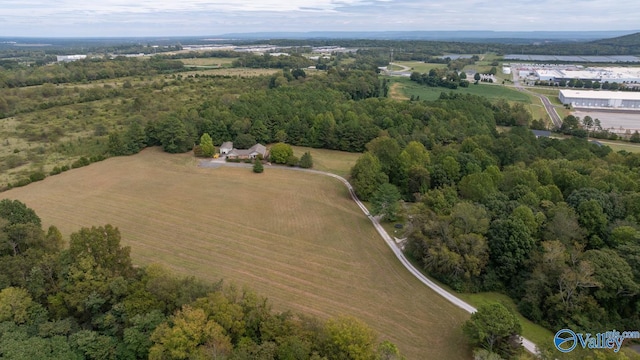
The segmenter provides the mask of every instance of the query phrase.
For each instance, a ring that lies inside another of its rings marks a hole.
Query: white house
[[[219,150],[221,155],[224,155],[228,154],[232,149],[233,151],[233,143],[228,141],[229,142],[225,142],[221,145]]]

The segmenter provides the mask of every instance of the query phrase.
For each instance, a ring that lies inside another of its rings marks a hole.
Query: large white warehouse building
[[[580,108],[596,108],[613,109],[640,110],[640,92],[601,91],[567,90],[560,90],[559,97],[563,104],[569,104],[573,107]]]
[[[616,83],[635,84],[640,82],[640,71],[636,68],[619,68],[595,68],[573,69],[546,69],[548,68],[536,69],[533,71],[539,80],[556,82],[563,81],[568,81],[575,79],[597,81],[602,83],[607,82],[611,83],[616,82]]]

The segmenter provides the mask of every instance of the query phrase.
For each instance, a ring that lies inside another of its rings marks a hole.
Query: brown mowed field
[[[313,162],[313,169],[323,171],[334,173],[344,177],[349,176],[351,169],[362,154],[363,153],[353,153],[342,151],[322,149],[298,146],[292,146],[293,153],[296,157],[301,158],[305,152],[310,152]]]
[[[55,224],[66,236],[84,226],[111,224],[120,228],[125,245],[131,246],[133,261],[138,264],[160,263],[183,275],[192,275],[212,281],[220,279],[249,287],[270,299],[276,309],[307,312],[324,318],[344,314],[353,315],[367,322],[385,339],[393,341],[409,359],[467,359],[472,356],[459,328],[469,315],[450,304],[416,280],[397,260],[366,217],[349,197],[346,189],[338,180],[325,176],[281,169],[266,168],[264,174],[255,174],[248,168],[198,168],[190,155],[168,155],[157,149],[148,149],[135,156],[114,158],[61,174],[30,185],[3,193],[2,197],[21,200],[36,211],[46,225]]]

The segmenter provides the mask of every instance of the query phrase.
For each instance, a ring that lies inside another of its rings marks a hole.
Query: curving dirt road
[[[398,247],[395,242],[381,225],[378,218],[370,214],[368,210],[357,197],[351,184],[343,177],[332,173],[316,170],[279,166],[265,165],[265,168],[273,168],[300,171],[319,174],[335,178],[342,182],[347,188],[353,200],[363,212],[370,220],[380,235],[387,244],[398,259],[405,267],[408,271],[424,284],[456,306],[470,313],[474,313],[478,310],[472,306],[441,287],[425,276],[417,269],[413,265],[405,256],[403,252]],[[221,161],[211,160],[213,161],[201,161],[199,166],[204,167],[216,167],[223,166],[242,167],[249,168],[254,165],[239,163],[228,163]],[[528,351],[537,355],[537,349],[535,344],[531,341],[525,338],[521,338],[523,347]]]

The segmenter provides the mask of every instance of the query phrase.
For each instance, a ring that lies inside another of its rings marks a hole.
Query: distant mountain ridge
[[[343,32],[333,31],[289,32],[263,32],[231,33],[214,36],[220,39],[255,40],[282,39],[367,39],[390,40],[428,40],[451,41],[468,41],[491,40],[495,42],[504,42],[499,40],[506,40],[511,43],[516,39],[535,41],[556,41],[584,42],[610,38],[625,37],[639,30],[619,31],[491,31],[381,31],[377,32],[367,31],[358,32],[350,31]]]
[[[640,46],[640,31],[635,33],[621,36],[612,38],[602,39],[593,41],[593,43],[601,45],[621,46],[630,47],[636,47]]]

